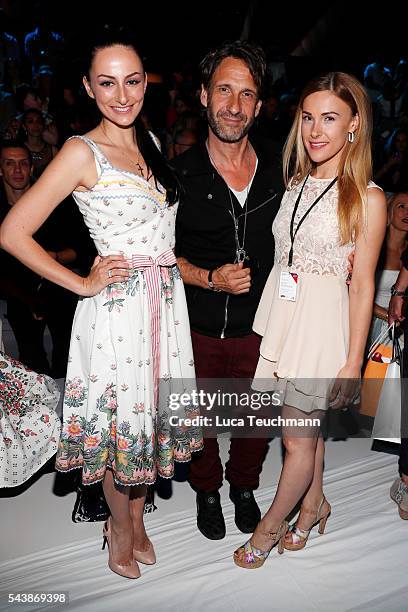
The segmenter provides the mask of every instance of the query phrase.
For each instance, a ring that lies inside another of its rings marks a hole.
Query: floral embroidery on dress
[[[127,289],[126,291],[127,295],[135,296],[136,294],[139,290],[140,283],[139,272],[137,271],[132,272],[134,273],[130,272],[130,275],[127,284]]]
[[[161,294],[164,298],[165,302],[168,306],[172,304],[173,300],[173,296],[174,288],[175,281],[181,280],[181,275],[178,267],[176,266],[170,268],[163,268],[161,272],[160,278],[161,282]]]
[[[124,298],[118,298],[123,292],[123,287],[121,283],[113,283],[108,285],[105,291],[106,295],[108,299],[102,306],[108,306],[109,312],[115,311],[116,312],[120,312],[124,304]]]
[[[87,390],[82,380],[78,377],[71,380],[67,380],[65,387],[64,403],[71,408],[77,408],[82,406],[87,396]]]
[[[10,372],[2,373],[0,375],[0,395],[1,399],[0,410],[0,418],[6,410],[11,414],[18,415],[21,408],[21,401],[24,397],[26,385],[28,384],[29,374],[20,370],[14,369]]]

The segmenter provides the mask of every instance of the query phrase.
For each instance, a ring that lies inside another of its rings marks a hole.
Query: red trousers
[[[258,361],[261,338],[255,334],[237,338],[228,338],[224,339],[209,337],[192,331],[192,340],[197,378],[252,378]],[[254,489],[259,486],[259,477],[270,439],[240,438],[231,438],[229,454],[229,458],[225,467],[225,478],[233,487]],[[205,438],[203,451],[194,454],[190,466],[189,482],[193,489],[207,492],[217,490],[223,485],[223,468],[219,454],[219,446],[216,438]]]

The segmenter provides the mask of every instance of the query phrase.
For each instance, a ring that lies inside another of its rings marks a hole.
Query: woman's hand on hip
[[[129,265],[126,259],[121,255],[111,255],[104,257],[98,256],[95,260],[88,277],[83,278],[83,291],[79,294],[85,297],[90,297],[99,293],[110,284],[115,283],[119,283],[127,281],[129,277]]]

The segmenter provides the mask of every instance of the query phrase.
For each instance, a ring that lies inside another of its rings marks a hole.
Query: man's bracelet
[[[214,272],[218,270],[218,268],[213,269],[209,270],[208,277],[208,287],[213,291],[218,292],[222,291],[221,289],[217,289],[215,286],[213,281],[212,280],[212,276]]]
[[[390,292],[392,297],[406,297],[406,290],[403,291],[397,290],[395,284],[391,287]]]

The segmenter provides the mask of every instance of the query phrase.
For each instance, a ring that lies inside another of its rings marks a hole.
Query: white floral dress
[[[64,400],[64,421],[56,466],[60,472],[82,467],[82,483],[91,484],[102,480],[107,467],[113,471],[115,481],[121,485],[153,484],[158,473],[164,477],[172,477],[174,470],[174,461],[189,461],[192,452],[203,447],[199,428],[174,428],[169,425],[168,397],[159,386],[158,381],[173,381],[181,391],[191,387],[195,374],[188,317],[183,283],[173,254],[177,205],[167,206],[165,193],[139,176],[112,166],[95,143],[86,137],[81,137],[93,151],[98,174],[97,183],[90,191],[74,191],[73,196],[83,216],[99,255],[122,254],[132,263],[128,282],[113,283],[95,297],[80,298],[74,318]],[[186,412],[194,416],[194,408],[187,407]]]
[[[50,378],[32,371],[27,368],[20,362],[8,356],[0,350],[0,487],[15,487],[25,482],[56,453],[61,425],[60,420],[55,410],[58,404],[60,393],[56,383]]]

